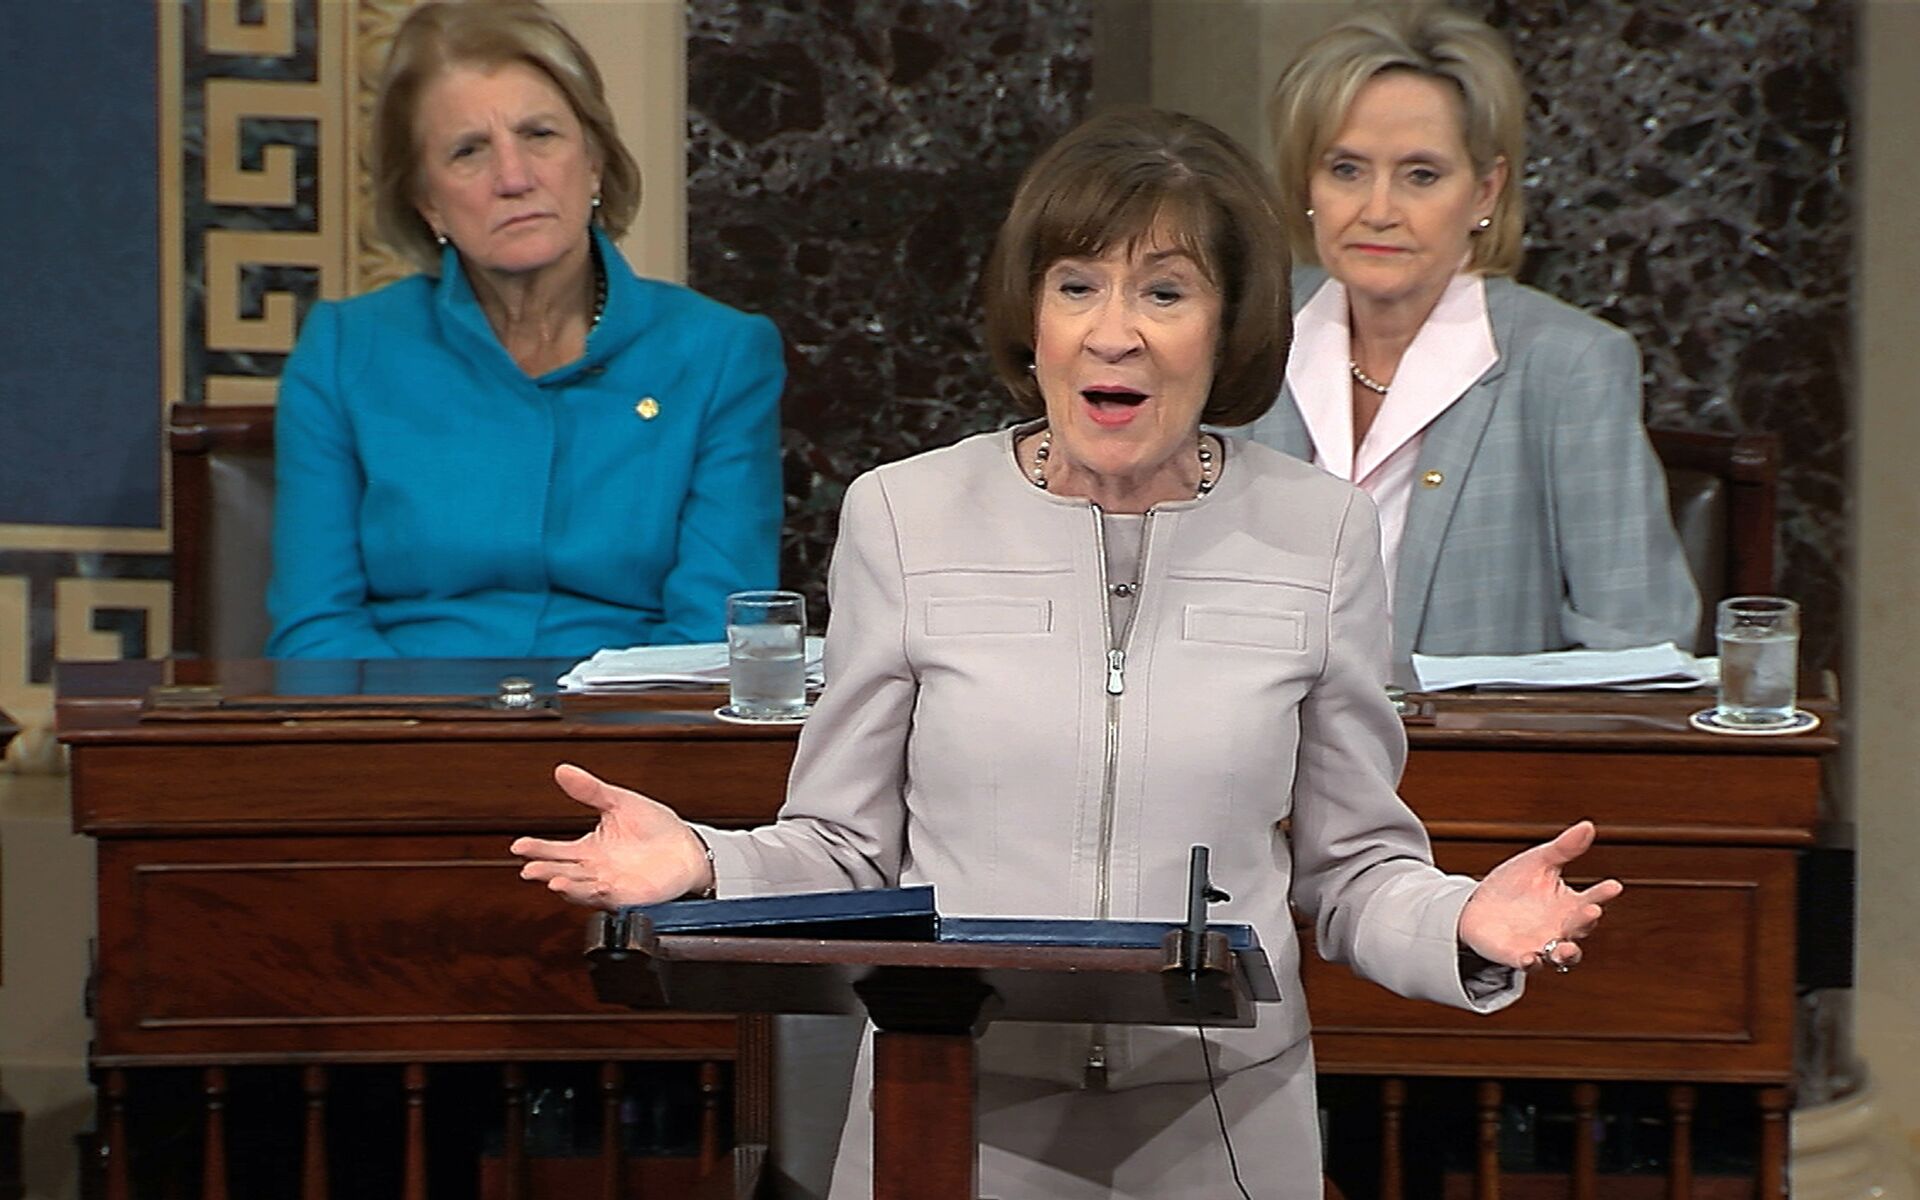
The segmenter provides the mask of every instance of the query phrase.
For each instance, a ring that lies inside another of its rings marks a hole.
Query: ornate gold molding
[[[374,222],[368,150],[374,104],[386,58],[399,25],[417,0],[356,0],[352,50],[353,97],[348,109],[347,133],[355,174],[352,192],[354,244],[352,258],[352,288],[356,294],[412,274],[416,268],[379,239]]]

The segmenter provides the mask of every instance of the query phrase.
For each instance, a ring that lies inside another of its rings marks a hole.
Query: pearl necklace
[[[1197,452],[1200,474],[1194,498],[1198,499],[1208,494],[1215,486],[1216,474],[1214,455],[1205,433],[1201,432],[1197,437]],[[1029,473],[1032,483],[1043,492],[1047,489],[1045,466],[1050,455],[1051,427],[1042,430],[1039,441],[1035,448],[1034,464]]]
[[[1354,360],[1349,359],[1349,365],[1350,373],[1353,379],[1363,387],[1377,394],[1384,396],[1388,393],[1389,385],[1375,380],[1361,369]]]

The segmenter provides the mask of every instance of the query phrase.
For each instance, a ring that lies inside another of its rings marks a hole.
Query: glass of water
[[[1766,596],[1744,596],[1722,600],[1717,608],[1716,633],[1721,673],[1715,715],[1724,724],[1754,728],[1782,725],[1792,721],[1796,706],[1797,646],[1799,631],[1799,606],[1790,599]]]
[[[777,720],[801,717],[806,711],[805,677],[805,598],[794,591],[744,591],[728,596],[726,620],[729,667],[730,711],[735,716],[751,719]]]

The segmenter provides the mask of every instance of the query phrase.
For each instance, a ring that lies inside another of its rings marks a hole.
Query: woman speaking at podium
[[[1205,1047],[1192,1028],[994,1024],[980,1045],[979,1135],[983,1194],[1080,1198],[1236,1195],[1207,1081],[1209,1053],[1240,1176],[1255,1196],[1320,1200],[1321,1182],[1313,1068],[1291,906],[1314,918],[1320,951],[1403,994],[1489,1012],[1513,1001],[1528,968],[1572,965],[1616,882],[1574,892],[1559,873],[1593,838],[1585,823],[1500,865],[1481,883],[1435,869],[1423,828],[1396,795],[1405,735],[1385,692],[1389,645],[1376,516],[1363,492],[1278,452],[1211,431],[1253,421],[1277,396],[1287,348],[1287,258],[1275,201],[1258,167],[1227,136],[1192,118],[1140,109],[1094,117],[1042,154],[1023,179],[986,270],[986,335],[998,376],[1034,419],[869,472],[848,490],[832,568],[826,691],[803,733],[779,820],[754,831],[695,830],[660,803],[563,766],[559,786],[601,814],[596,830],[573,842],[517,840],[524,875],[579,903],[616,907],[714,891],[722,896],[931,883],[947,914],[1174,919],[1183,912],[1189,846],[1210,845],[1214,876],[1234,897],[1214,915],[1256,925],[1285,997],[1248,1029],[1217,1030]],[[870,1054],[862,1053],[831,1196],[868,1195]]]

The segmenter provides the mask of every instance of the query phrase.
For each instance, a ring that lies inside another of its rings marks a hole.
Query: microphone
[[[1210,849],[1204,843],[1191,846],[1188,879],[1188,893],[1186,923],[1181,950],[1181,968],[1190,976],[1197,977],[1202,968],[1204,941],[1207,923],[1207,905],[1211,902],[1223,902],[1231,899],[1229,894],[1213,885],[1209,877]]]

